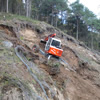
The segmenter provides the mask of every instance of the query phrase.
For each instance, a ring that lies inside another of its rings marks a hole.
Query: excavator
[[[50,56],[57,58],[58,61],[59,59],[59,62],[62,62],[67,65],[69,71],[70,70],[74,71],[70,66],[65,60],[61,58],[63,51],[61,47],[61,40],[53,37],[57,36],[56,35],[56,33],[52,34],[51,34],[46,37],[43,39],[42,38],[40,42],[45,43],[45,52],[43,52],[40,48],[40,52],[44,55],[47,55],[48,59],[48,60],[52,57]]]
[[[56,38],[54,38],[56,35],[56,34],[57,33],[51,34],[46,37],[43,39],[42,38],[40,42],[45,43],[45,52],[43,52],[40,48],[40,51],[44,56],[45,54],[48,55],[48,60],[52,57],[50,56],[55,57],[56,57],[58,61],[59,59],[59,62],[63,62],[66,66],[67,64],[67,69],[71,71],[76,71],[62,58],[61,58],[63,51],[61,47],[61,40],[60,40]]]
[[[46,44],[45,47],[45,53],[49,55],[48,58],[49,60],[51,56],[59,57],[58,58],[62,56],[63,50],[61,48],[61,40],[54,38],[56,35],[56,33],[52,34],[51,34],[46,37],[44,38],[46,39],[42,39],[41,42]]]
[[[32,49],[33,49],[34,52],[35,50],[38,51],[39,50],[41,54],[48,57],[48,61],[51,57],[51,56],[57,58],[58,61],[64,63],[66,66],[67,64],[67,69],[73,71],[75,70],[62,58],[61,58],[63,51],[61,48],[61,40],[60,40],[56,38],[54,38],[56,35],[56,33],[52,34],[51,34],[46,37],[39,42],[45,43],[45,52],[38,47],[36,46],[38,45],[34,45]],[[25,48],[23,46],[19,46],[19,44],[15,49],[16,54],[22,61],[24,63],[27,65],[26,63],[27,63],[26,59],[23,53],[24,50],[25,52]]]

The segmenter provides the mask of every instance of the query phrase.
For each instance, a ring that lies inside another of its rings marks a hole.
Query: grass
[[[23,91],[23,88],[22,87],[26,88],[24,89],[26,90],[30,93],[28,94],[31,94],[31,89],[27,82],[21,80],[21,81],[17,78],[9,74],[5,73],[4,74],[3,72],[2,77],[0,80],[0,91],[2,91],[4,87],[8,87],[11,86],[16,87],[22,91]],[[2,92],[0,95],[2,96]],[[0,74],[0,76],[1,76],[1,75]],[[22,85],[22,86],[21,87],[21,85]]]
[[[15,14],[5,13],[0,13],[0,20],[3,20],[5,15],[5,19],[7,20],[18,19],[16,20],[26,21],[36,24],[41,23],[39,21],[35,20],[32,19],[24,16],[20,16]]]
[[[20,40],[24,40],[24,37],[22,36],[20,36]]]
[[[32,82],[33,84],[37,84],[36,80],[33,79]]]
[[[13,61],[14,59],[16,63],[19,62],[20,62],[20,60],[16,55],[14,52],[14,48],[9,48],[11,49],[6,48],[1,45],[0,48],[3,50],[0,50],[0,57],[4,58],[5,59],[5,63],[13,63]],[[0,60],[3,61],[3,59]]]
[[[58,62],[48,61],[47,65],[51,67],[60,67],[62,65]]]
[[[22,85],[25,89],[26,90],[27,90],[30,95],[31,93],[31,91],[29,86],[27,82],[26,84],[23,80],[20,81],[15,75],[14,77],[12,73],[11,75],[9,71],[9,73],[5,71],[6,70],[9,69],[8,65],[14,63],[15,60],[15,63],[21,64],[19,63],[23,64],[22,63],[18,57],[16,55],[14,51],[14,48],[12,48],[8,49],[4,47],[1,45],[0,44],[0,48],[2,48],[2,51],[0,51],[0,57],[3,57],[4,59],[5,60],[1,59],[0,61],[0,65],[4,66],[3,67],[3,68],[0,74],[0,92],[1,92],[4,87],[6,87],[13,86],[18,88],[21,89],[20,85]],[[2,98],[4,93],[0,93],[0,97],[1,98]],[[32,81],[35,85],[36,84],[34,79],[34,82]],[[11,51],[12,54],[10,54]],[[5,69],[4,71],[4,67]]]

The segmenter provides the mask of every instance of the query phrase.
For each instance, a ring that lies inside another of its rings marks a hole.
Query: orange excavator
[[[61,40],[60,40],[56,38],[54,38],[56,35],[56,33],[52,34],[49,35],[43,39],[42,38],[40,42],[43,43],[45,43],[45,52],[36,45],[34,45],[32,49],[35,50],[36,50],[36,49],[40,51],[41,54],[48,57],[48,61],[51,57],[51,56],[55,58],[58,58],[56,59],[60,62],[63,62],[66,66],[67,64],[67,69],[72,71],[76,71],[62,58],[61,58],[63,51],[61,48]]]
[[[48,60],[50,57],[51,56],[61,57],[62,55],[63,50],[61,48],[61,40],[54,38],[56,35],[56,33],[52,34],[51,34],[48,36],[43,40],[41,40],[42,43],[46,43],[45,48],[45,53],[48,54],[49,54],[49,57]]]
[[[56,33],[52,34],[51,34],[46,37],[45,37],[44,41],[42,38],[41,42],[44,43],[46,43],[45,48],[45,52],[44,52],[41,50],[40,49],[41,54],[45,55],[46,53],[48,56],[48,61],[52,55],[53,56],[57,58],[58,58],[59,62],[62,62],[67,65],[68,69],[69,70],[74,71],[74,70],[65,60],[61,58],[63,51],[61,48],[61,40],[54,38],[56,35]]]

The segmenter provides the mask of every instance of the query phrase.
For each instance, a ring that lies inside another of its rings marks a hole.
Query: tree
[[[45,6],[43,6],[46,0],[34,0],[36,1],[32,1],[32,18],[39,20],[38,19],[40,20],[41,18],[42,15],[43,17],[42,12],[44,12],[40,9],[43,9],[41,8]],[[39,19],[39,17],[40,17],[40,18]]]
[[[30,17],[31,15],[31,0],[26,0],[26,17]]]
[[[6,12],[6,7],[7,9],[6,5],[7,1],[5,0],[0,0],[0,11],[2,12]]]
[[[42,5],[41,10],[40,8],[40,12],[42,16],[47,18],[48,20],[49,18],[48,22],[52,25],[57,26],[58,18],[58,16],[59,12],[63,12],[63,11],[67,10],[67,1],[65,0],[45,0],[45,1]]]
[[[76,33],[76,37],[77,41],[78,39],[79,35],[78,37],[79,33],[79,21],[78,23],[79,18],[83,16],[83,10],[84,6],[78,2],[80,1],[78,0],[77,1],[71,4],[72,10],[72,11],[76,17],[77,30]]]
[[[7,0],[7,8],[6,12],[8,13],[8,4],[9,0]]]

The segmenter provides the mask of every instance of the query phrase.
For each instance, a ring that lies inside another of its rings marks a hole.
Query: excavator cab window
[[[51,44],[51,46],[53,46],[57,48],[61,48],[60,43],[59,41],[53,40]]]
[[[50,48],[50,46],[61,49],[61,41],[57,39],[53,38],[49,38],[49,39],[46,44],[45,49],[45,50],[49,50]]]

